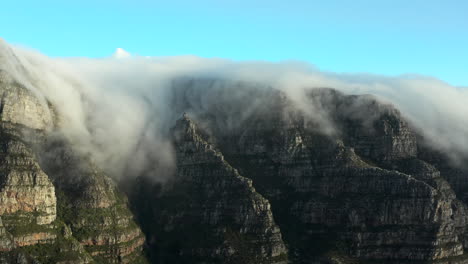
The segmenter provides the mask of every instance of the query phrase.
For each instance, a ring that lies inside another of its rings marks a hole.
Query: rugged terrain
[[[177,79],[172,82],[171,114],[173,118],[166,137],[173,149],[174,167],[161,173],[168,174],[165,182],[155,181],[155,170],[140,170],[140,174],[122,178],[114,177],[98,166],[92,157],[62,133],[61,116],[56,107],[22,84],[20,79],[0,66],[0,263],[468,263],[468,170],[465,156],[454,162],[448,155],[431,147],[424,138],[395,107],[369,95],[346,95],[333,89],[309,88],[304,96],[305,103],[300,106],[285,93],[270,87],[244,82],[196,78]],[[216,96],[216,104],[198,104],[209,95],[225,94],[219,89],[231,89],[237,91],[229,96]],[[0,63],[11,54],[1,53]]]
[[[201,94],[190,90],[200,89],[200,85],[184,81],[174,86],[178,91],[175,105],[180,107],[179,111],[191,112],[204,127],[206,137],[224,157],[225,161],[235,168],[239,174],[252,180],[257,192],[269,200],[275,221],[279,226],[288,249],[289,260],[294,263],[308,263],[316,261],[353,263],[362,260],[380,263],[386,261],[393,263],[408,262],[464,263],[466,239],[466,205],[463,200],[466,169],[453,164],[441,154],[426,147],[424,141],[393,106],[381,103],[372,96],[346,96],[332,89],[312,89],[308,94],[311,104],[322,105],[335,126],[336,132],[326,134],[321,130],[318,123],[296,108],[289,98],[280,92],[271,91],[270,105],[256,106],[253,114],[244,119],[241,112],[234,113],[222,108],[205,109],[204,113],[187,105],[182,95]],[[233,129],[227,130],[220,125],[220,120],[226,120],[228,115],[239,122]],[[243,105],[254,105],[253,99],[244,98]],[[220,101],[220,105],[229,106],[229,102]],[[210,81],[202,80],[209,88]]]
[[[7,73],[1,72],[1,94],[0,179],[0,201],[1,237],[0,258],[2,263],[125,263],[146,262],[143,257],[142,248],[145,238],[133,219],[133,215],[128,208],[128,202],[123,193],[119,191],[111,178],[97,168],[91,161],[72,149],[64,139],[54,134],[53,109],[40,103],[29,90],[13,80]]]

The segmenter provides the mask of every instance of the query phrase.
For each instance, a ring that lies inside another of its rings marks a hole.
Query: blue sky
[[[269,61],[300,60],[309,62],[323,70],[339,72],[369,72],[378,74],[395,75],[407,73],[417,73],[437,77],[454,85],[468,86],[468,1],[464,0],[340,0],[315,1],[311,0],[249,0],[194,0],[190,1],[178,0],[167,1],[119,0],[110,1],[104,0],[59,1],[47,0],[3,1],[0,11],[0,36],[9,42],[34,48],[50,56],[74,56],[101,57],[110,56],[118,46],[132,53],[151,56],[183,55],[190,54],[206,57],[220,57],[238,60],[265,60]]]

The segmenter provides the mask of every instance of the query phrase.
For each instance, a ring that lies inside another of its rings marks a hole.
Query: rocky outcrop
[[[207,109],[205,113],[181,102],[179,111],[195,112],[198,121],[206,126],[209,136],[228,163],[238,170],[240,174],[253,180],[253,186],[271,203],[273,214],[289,247],[290,258],[294,263],[327,262],[338,259],[343,263],[362,260],[395,263],[410,261],[449,263],[465,263],[466,204],[459,200],[450,183],[451,179],[439,171],[440,166],[434,166],[419,158],[418,137],[397,110],[390,105],[383,104],[371,96],[346,96],[329,88],[310,91],[309,98],[312,105],[320,105],[323,116],[329,118],[332,129],[324,130],[319,127],[321,123],[295,108],[289,98],[280,93],[270,99],[271,106],[259,107],[246,118],[238,115],[240,125],[230,130],[219,129],[219,124],[223,122],[226,112]],[[220,100],[219,105],[230,104]],[[247,98],[242,104],[249,105]]]
[[[53,124],[54,115],[47,102],[35,92],[27,88],[21,83],[16,78],[12,73],[4,69],[0,65],[0,119],[2,122],[6,122],[27,127],[31,129],[48,130],[52,128]],[[21,76],[21,78],[27,78],[27,74],[26,76]],[[1,48],[0,50],[0,54],[2,54]]]
[[[41,85],[36,75],[30,72],[32,66],[28,60],[0,40],[0,218],[2,223],[0,229],[0,259],[2,263],[127,263],[145,262],[142,252],[144,238],[131,213],[128,209],[126,197],[118,190],[114,182],[88,159],[62,140],[60,132],[54,129],[58,126],[54,108],[44,97],[35,85]]]
[[[7,231],[12,235],[11,240],[15,247],[20,247],[43,243],[49,243],[54,241],[56,237],[53,224],[56,218],[56,205],[55,190],[53,184],[39,166],[32,153],[23,142],[3,132],[1,136],[0,159],[0,216]]]
[[[158,259],[164,263],[287,263],[287,252],[278,227],[274,221],[269,202],[253,189],[251,180],[241,176],[237,171],[225,161],[223,156],[206,141],[195,125],[185,114],[177,123],[173,131],[175,151],[177,162],[176,174],[173,181],[151,201],[155,220],[154,225],[159,228],[153,232],[155,245],[160,253]]]
[[[133,216],[127,206],[127,198],[117,188],[115,182],[93,164],[91,160],[75,151],[61,136],[50,136],[39,148],[41,152],[41,163],[44,169],[53,180],[58,192],[58,216],[69,226],[73,236],[96,261],[107,263],[134,263],[145,262],[142,251],[145,239],[140,229],[133,220]]]
[[[341,93],[332,89],[313,89],[308,94],[310,102],[314,105],[320,105],[322,109],[329,117],[333,122],[337,134],[344,140],[346,144],[353,147],[358,154],[366,158],[383,162],[400,159],[415,158],[417,154],[417,144],[416,135],[405,120],[402,117],[399,111],[389,104],[378,101],[375,97],[368,95],[363,95],[359,96],[355,95],[345,96]]]
[[[75,239],[71,237],[65,238],[60,231],[63,224],[57,217],[57,204],[55,188],[48,176],[41,168],[29,143],[18,138],[22,129],[27,129],[22,126],[2,123],[0,135],[0,217],[2,221],[0,228],[0,258],[3,263],[33,263],[42,262],[89,263],[93,261]]]
[[[46,140],[44,144],[30,148],[29,144],[14,139],[13,135],[2,134],[0,172],[1,177],[0,204],[2,224],[0,228],[0,242],[4,263],[54,263],[91,263],[97,261],[101,263],[146,263],[142,251],[144,236],[133,220],[133,216],[127,207],[127,201],[124,195],[117,190],[115,183],[89,161],[57,141],[49,147],[50,140]],[[36,152],[41,158],[38,163],[34,157]]]
[[[270,199],[285,237],[300,257],[295,260],[301,264],[322,254],[327,255],[337,252],[361,259],[404,261],[423,261],[453,257],[464,255],[464,235],[466,224],[466,206],[457,199],[450,186],[433,166],[416,159],[416,136],[396,111],[386,106],[378,106],[375,100],[360,99],[359,110],[350,108],[350,101],[359,100],[355,97],[348,98],[335,92],[336,102],[328,101],[327,106],[334,110],[328,114],[335,118],[335,124],[342,134],[330,137],[314,133],[305,125],[276,117],[278,126],[272,127],[269,123],[260,121],[257,127],[246,132],[240,138],[249,138],[251,142],[238,142],[237,151],[226,154],[241,171],[264,188],[266,197]],[[271,142],[285,142],[273,152],[259,151],[255,152],[248,146],[255,146],[255,135],[270,135]],[[367,113],[369,108],[375,115],[367,125],[357,113]],[[275,185],[267,182],[275,177],[279,183]],[[299,135],[299,140],[290,135],[293,130]],[[317,251],[316,242],[321,240],[322,248]],[[256,181],[260,171],[263,176]]]
[[[6,140],[2,142],[0,172],[2,176],[1,181],[0,203],[2,204],[0,211],[0,215],[7,215],[28,213],[33,214],[34,212],[33,222],[39,225],[47,225],[52,223],[56,217],[56,205],[55,190],[53,185],[46,174],[42,171],[31,152],[26,147],[23,143],[17,140]]]

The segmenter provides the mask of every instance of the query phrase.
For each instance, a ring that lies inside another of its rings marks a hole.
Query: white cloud
[[[113,58],[120,59],[130,58],[132,55],[128,52],[121,48],[117,48],[112,56]]]
[[[339,74],[321,71],[308,64],[293,62],[276,63],[258,62],[235,62],[223,59],[207,59],[194,56],[166,57],[146,57],[128,56],[127,52],[118,49],[115,58],[126,58],[125,60],[105,59],[53,59],[29,50],[13,47],[15,61],[2,62],[2,66],[14,72],[20,62],[28,73],[28,77],[22,76],[20,81],[41,94],[56,106],[61,115],[61,127],[65,134],[85,150],[93,153],[95,159],[106,169],[122,172],[125,168],[133,171],[153,165],[155,170],[173,162],[172,150],[165,133],[181,113],[173,113],[171,82],[177,76],[207,77],[267,84],[283,91],[302,108],[314,113],[309,101],[304,101],[304,88],[327,87],[335,88],[348,94],[374,94],[383,100],[391,102],[436,146],[448,152],[468,154],[468,93],[465,89],[454,87],[439,80],[422,76],[409,76],[391,77],[366,74]],[[201,109],[210,104],[216,104],[220,98],[241,100],[252,95],[225,83],[212,83],[212,90],[205,90],[205,94],[196,97],[190,104]],[[255,102],[260,105],[268,97],[258,97]],[[0,60],[5,50],[0,46]],[[244,111],[248,115],[247,107]]]

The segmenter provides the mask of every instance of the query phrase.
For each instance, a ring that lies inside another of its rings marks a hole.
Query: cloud
[[[135,175],[147,170],[159,175],[165,175],[163,171],[170,171],[174,160],[173,151],[167,135],[169,129],[181,113],[175,110],[173,98],[182,98],[182,91],[174,89],[174,80],[184,80],[184,76],[202,79],[191,92],[196,94],[183,94],[194,112],[201,113],[209,108],[227,111],[241,111],[244,118],[268,101],[271,88],[284,92],[298,107],[320,122],[329,131],[333,130],[326,116],[303,95],[307,88],[328,87],[337,89],[347,94],[373,94],[381,100],[394,104],[411,123],[438,149],[457,155],[468,155],[468,93],[466,89],[455,87],[436,79],[417,75],[392,77],[368,74],[342,74],[321,71],[310,64],[294,61],[275,63],[256,61],[240,62],[217,58],[209,59],[192,56],[162,57],[147,57],[131,56],[122,49],[118,49],[112,58],[103,59],[75,58],[71,59],[49,58],[34,51],[0,43],[0,53],[1,67],[14,74],[17,79],[44,100],[53,104],[59,114],[58,128],[82,151],[89,152],[100,165],[112,174],[120,176]],[[226,129],[232,129],[240,120],[230,120],[228,116],[221,121]],[[220,101],[227,104],[218,105]]]
[[[131,57],[131,54],[123,49],[121,48],[117,48],[112,56],[114,58],[119,59],[123,59]]]

